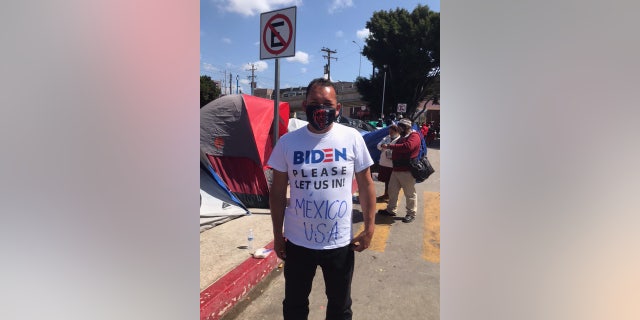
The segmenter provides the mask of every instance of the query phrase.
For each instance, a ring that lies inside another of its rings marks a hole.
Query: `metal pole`
[[[352,41],[353,43],[357,45],[360,50],[359,52],[360,56],[359,67],[359,72],[358,77],[360,77],[361,65],[362,52],[362,48],[354,41]]]
[[[254,93],[255,81],[254,83],[255,78],[254,71],[256,70],[253,63],[252,65],[251,63],[251,69],[252,73],[251,78],[251,94],[253,97]]]
[[[385,69],[383,79],[383,90],[382,97],[381,114],[381,118],[384,118],[384,102],[385,98],[386,80],[386,67]]]
[[[273,146],[275,147],[276,143],[278,139],[279,114],[279,80],[280,82],[279,75],[279,58],[275,58],[275,83],[274,87],[275,87],[274,109],[273,132]]]

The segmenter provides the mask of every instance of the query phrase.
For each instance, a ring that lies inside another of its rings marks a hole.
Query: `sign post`
[[[279,58],[284,57],[291,57],[295,56],[295,37],[296,11],[297,7],[293,6],[288,8],[264,13],[261,13],[260,22],[260,59],[262,60],[275,58],[275,78],[274,91],[275,96],[274,103],[273,136],[273,145],[275,146],[279,135],[278,130],[279,122]]]

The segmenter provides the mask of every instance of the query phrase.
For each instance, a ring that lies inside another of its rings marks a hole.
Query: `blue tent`
[[[377,149],[377,145],[383,138],[389,134],[388,131],[389,131],[388,127],[384,127],[377,130],[363,133],[363,139],[364,139],[369,152],[371,156],[375,163],[379,162],[381,151]]]
[[[211,227],[250,213],[243,203],[232,193],[224,182],[215,171],[210,164],[206,163],[201,158],[200,168],[200,220],[201,232]],[[201,157],[203,156],[201,151]]]

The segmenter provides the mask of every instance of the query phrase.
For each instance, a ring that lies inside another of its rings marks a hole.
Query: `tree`
[[[220,96],[221,92],[220,88],[216,84],[210,77],[205,75],[200,75],[200,106],[201,108],[208,103],[216,99]]]
[[[371,61],[373,65],[378,71],[370,79],[361,77],[356,80],[356,85],[364,100],[368,102],[374,112],[379,112],[382,101],[383,86],[385,86],[384,107],[384,114],[396,113],[397,103],[407,103],[407,110],[406,114],[414,120],[418,115],[417,111],[419,102],[432,100],[439,103],[439,65],[440,61],[439,56],[439,13],[432,11],[425,5],[418,5],[411,13],[405,9],[399,8],[393,11],[376,11],[366,25],[370,32],[362,51],[364,56]],[[384,82],[386,72],[386,87]]]

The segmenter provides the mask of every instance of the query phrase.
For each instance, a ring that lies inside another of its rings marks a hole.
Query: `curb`
[[[263,259],[249,258],[205,289],[200,294],[200,320],[218,320],[244,297],[248,294],[250,290],[269,274],[277,265],[279,260],[273,251],[268,256]],[[272,241],[263,248],[267,249],[273,249],[273,241]]]

